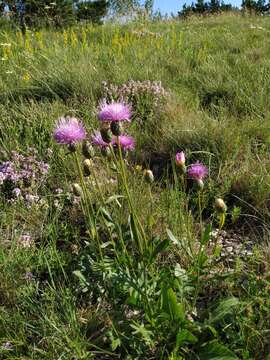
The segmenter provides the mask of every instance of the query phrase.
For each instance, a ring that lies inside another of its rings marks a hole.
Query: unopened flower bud
[[[102,148],[101,149],[101,154],[105,157],[109,159],[111,159],[112,156],[111,151],[109,147],[104,147]]]
[[[180,171],[182,173],[180,174],[185,174],[186,172],[185,160],[185,156],[184,152],[180,152],[176,154],[175,159],[176,165]]]
[[[221,198],[216,198],[214,206],[215,210],[219,213],[225,213],[227,211],[227,207],[223,199]]]
[[[76,150],[76,145],[74,144],[69,144],[68,147],[68,151],[69,149],[70,153],[74,153]]]
[[[196,183],[198,190],[203,190],[204,186],[204,183],[202,179],[198,179],[197,178]]]
[[[100,129],[100,133],[103,141],[109,144],[111,142],[112,138],[112,136],[110,130],[104,127]]]
[[[185,154],[182,150],[182,152],[177,153],[175,157],[176,165],[179,167],[181,167],[185,166]]]
[[[90,176],[92,167],[92,163],[90,159],[85,159],[83,162],[83,167],[84,175],[86,176]]]
[[[82,196],[83,192],[81,187],[78,183],[74,183],[72,186],[72,189],[75,196]]]
[[[152,171],[150,170],[145,170],[144,172],[144,176],[145,180],[149,183],[153,183],[154,181],[154,176]]]
[[[82,147],[82,153],[86,159],[90,159],[94,157],[95,156],[95,152],[93,147],[88,141],[84,141]]]
[[[112,122],[111,125],[111,131],[114,136],[120,136],[122,132],[122,127],[120,123],[118,122]]]

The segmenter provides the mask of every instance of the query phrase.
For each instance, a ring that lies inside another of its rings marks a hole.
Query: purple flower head
[[[181,152],[176,153],[175,159],[176,163],[177,166],[181,166],[180,167],[185,165],[185,154],[183,151]]]
[[[102,148],[104,148],[108,146],[109,146],[109,144],[105,142],[102,138],[101,133],[98,131],[94,131],[94,135],[92,135],[91,141],[92,145]]]
[[[100,121],[110,121],[108,122],[115,121],[131,121],[131,109],[130,105],[129,105],[122,101],[123,102],[114,102],[108,103],[104,100],[100,103],[98,117]]]
[[[69,117],[61,117],[58,122],[54,131],[54,139],[55,139],[57,143],[62,144],[72,145],[85,139],[86,135],[86,132],[82,123],[79,122],[76,118],[67,116]]]
[[[188,169],[188,177],[195,180],[200,181],[201,181],[208,175],[208,171],[207,167],[199,162],[196,163],[191,165],[190,166]]]
[[[112,145],[117,146],[118,142],[119,141],[121,148],[125,151],[130,150],[134,150],[135,146],[135,141],[133,137],[125,135],[121,135],[117,138],[115,137],[112,141]]]

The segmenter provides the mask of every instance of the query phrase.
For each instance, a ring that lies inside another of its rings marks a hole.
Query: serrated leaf
[[[184,321],[185,317],[184,309],[182,304],[177,302],[177,298],[175,293],[172,288],[169,288],[167,291],[167,301],[168,309],[172,319],[175,320],[179,320]]]
[[[220,302],[220,303],[217,307],[213,312],[208,322],[211,324],[219,323],[228,315],[232,314],[236,307],[238,307],[240,304],[239,300],[237,298],[233,297],[232,298],[226,299]]]
[[[111,343],[112,352],[113,351],[114,351],[121,345],[121,341],[118,337],[117,339],[113,339]]]
[[[177,349],[183,345],[184,344],[193,344],[197,342],[198,341],[197,337],[192,334],[189,330],[185,329],[178,331],[178,333],[176,339],[176,347]]]
[[[174,273],[176,277],[180,278],[181,280],[185,282],[188,281],[188,277],[187,273],[185,269],[181,268],[181,266],[177,263],[175,267]]]
[[[209,343],[199,352],[198,357],[201,360],[235,360],[239,358],[232,352],[232,351],[222,344],[221,344],[216,341]]]

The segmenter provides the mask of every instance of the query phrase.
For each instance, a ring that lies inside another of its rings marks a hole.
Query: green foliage
[[[202,0],[197,0],[197,2],[190,5],[184,4],[182,10],[178,14],[179,17],[185,18],[192,15],[200,15],[204,14],[217,13],[229,11],[239,12],[239,9],[233,6],[232,4],[228,3],[225,4],[223,1],[215,0],[206,1]],[[270,5],[269,1],[263,0],[243,0],[241,6],[243,12],[255,13],[260,14],[268,14],[270,9]]]
[[[124,14],[130,11],[135,9],[138,5],[139,7],[139,1],[137,0],[110,0],[110,7],[117,13]]]
[[[234,6],[230,4],[226,4],[222,1],[216,0],[210,0],[209,2],[202,0],[197,0],[197,2],[190,5],[184,4],[182,9],[178,14],[178,15],[181,19],[181,17],[185,18],[188,16],[195,15],[210,14],[210,13],[214,14],[222,12],[231,11],[237,11],[237,9],[233,7]]]
[[[99,0],[97,1],[86,1],[78,3],[76,7],[76,15],[79,21],[80,20],[88,20],[94,23],[98,23],[99,24],[101,23],[101,19],[107,14],[108,8],[108,4],[106,0]]]
[[[61,27],[70,24],[74,21],[73,0],[57,0],[53,2],[49,0],[42,1],[36,0],[26,0],[25,3],[25,15],[24,13],[26,23],[30,26],[39,26],[41,25],[46,26],[53,25],[57,27]]]
[[[243,0],[242,3],[242,7],[245,11],[258,13],[259,14],[268,14],[270,9],[270,3],[265,0]]]

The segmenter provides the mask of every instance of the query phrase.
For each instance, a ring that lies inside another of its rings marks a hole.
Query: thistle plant
[[[185,158],[185,154],[182,150],[182,152],[177,153],[175,157],[175,161],[176,165],[180,170],[182,174],[185,174],[186,172]]]
[[[80,180],[80,184],[73,184],[73,191],[76,196],[80,196],[82,199],[81,203],[83,211],[86,216],[90,226],[90,230],[92,238],[98,242],[98,239],[96,230],[95,219],[95,215],[91,200],[89,202],[90,196],[89,191],[87,187],[86,183],[84,179],[83,170],[80,161],[77,149],[78,145],[86,138],[86,131],[83,124],[77,119],[73,117],[67,117],[62,117],[59,119],[54,131],[53,135],[56,142],[61,145],[66,145],[71,153],[73,153],[76,166],[77,170]],[[100,251],[100,244],[98,243],[99,249]],[[88,167],[88,172],[90,172]]]
[[[131,110],[131,106],[123,102],[116,102],[112,101],[111,103],[107,103],[105,99],[100,103],[99,108],[98,117],[100,121],[105,122],[119,122],[126,121],[130,122],[131,120],[132,111]]]
[[[138,250],[143,258],[146,245],[146,238],[145,233],[138,216],[134,208],[128,185],[126,168],[123,159],[124,156],[127,151],[134,150],[135,146],[135,140],[130,136],[121,134],[121,130],[120,123],[125,122],[130,122],[132,114],[131,106],[122,101],[123,102],[117,102],[113,101],[108,104],[104,99],[99,106],[98,118],[101,123],[101,128],[100,130],[101,140],[98,131],[92,139],[92,143],[95,143],[104,150],[110,149],[111,153],[120,175],[121,182],[125,192],[128,203],[130,214],[130,219],[133,224],[133,229],[137,234],[134,238],[136,239]],[[114,133],[114,137],[109,141],[110,137],[109,133],[112,131]],[[110,142],[109,147],[103,145]],[[115,149],[118,156],[118,160],[114,151]],[[102,133],[102,129],[106,129],[103,135]],[[106,135],[107,132],[108,138]]]
[[[92,159],[95,155],[95,151],[93,147],[89,141],[85,140],[83,143],[82,148],[82,152],[83,156],[87,159]]]
[[[208,171],[207,167],[199,162],[195,162],[197,163],[190,165],[187,171],[187,173],[188,177],[196,182],[196,186],[197,185],[199,190],[202,190],[204,187],[204,180],[207,175],[208,175]]]
[[[219,225],[218,230],[216,237],[216,241],[215,241],[213,253],[215,254],[217,246],[217,242],[218,236],[224,225],[226,220],[227,210],[227,206],[222,198],[216,198],[214,204],[214,209],[217,217],[219,221]]]
[[[54,137],[55,141],[59,144],[71,145],[75,145],[80,142],[84,140],[86,137],[86,132],[82,123],[77,120],[76,118],[67,116],[68,117],[61,117],[58,121],[58,122],[54,131]]]
[[[135,146],[135,141],[133,137],[125,134],[121,134],[120,126],[114,126],[113,124],[117,125],[124,121],[131,122],[131,108],[128,104],[115,102],[107,103],[103,101],[99,106],[98,118],[100,121],[100,131],[95,131],[91,138],[91,143],[86,140],[87,135],[83,124],[75,118],[71,117],[64,117],[60,118],[54,131],[54,138],[56,142],[62,145],[66,145],[74,157],[80,181],[80,183],[73,183],[73,193],[82,198],[82,205],[83,211],[86,215],[90,224],[92,237],[98,240],[98,235],[96,229],[96,215],[94,211],[87,183],[86,178],[93,176],[100,196],[101,203],[105,206],[106,202],[101,191],[97,177],[95,173],[92,158],[93,150],[90,146],[99,147],[104,154],[104,150],[111,155],[120,176],[119,181],[122,185],[127,200],[130,213],[130,219],[133,223],[133,229],[136,233],[137,245],[140,254],[143,256],[146,244],[145,236],[143,228],[135,211],[128,184],[126,166],[123,157],[130,151],[134,150]],[[86,157],[81,166],[78,151],[79,143],[82,143],[82,154]],[[100,254],[102,251],[98,242]]]

